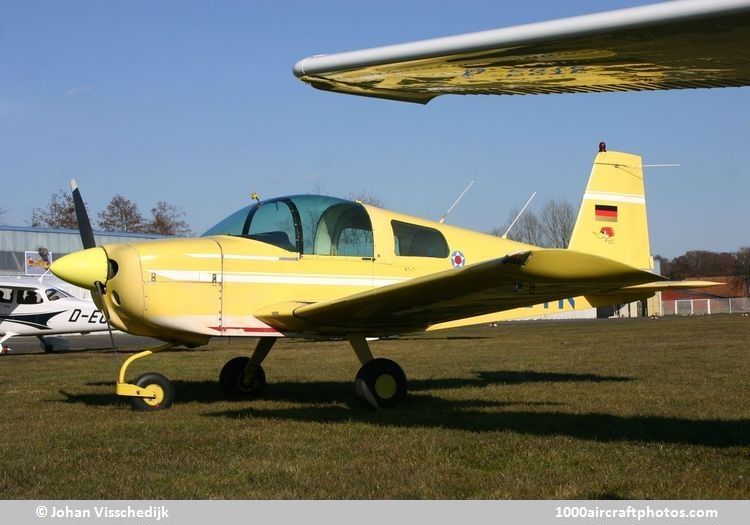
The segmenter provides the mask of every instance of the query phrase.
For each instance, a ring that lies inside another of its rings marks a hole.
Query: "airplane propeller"
[[[70,183],[78,227],[84,249],[95,248],[96,243],[93,231],[85,205],[76,181],[75,179],[71,179]],[[106,292],[106,284],[98,280],[94,282],[94,291],[100,299],[101,308],[106,321],[112,347],[116,352],[116,347],[110,321],[110,317],[104,295]]]
[[[84,250],[85,249],[96,247],[96,243],[90,221],[82,198],[77,183],[75,179],[71,179],[70,183],[74,205],[75,212],[79,230]]]

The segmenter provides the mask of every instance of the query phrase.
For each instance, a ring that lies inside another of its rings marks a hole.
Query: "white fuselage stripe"
[[[586,192],[584,195],[584,200],[592,200],[603,201],[603,200],[615,202],[639,204],[645,204],[645,196],[641,195],[603,192]]]
[[[224,282],[241,283],[268,284],[311,285],[358,286],[366,287],[373,286],[383,286],[402,282],[409,279],[389,278],[375,278],[367,276],[326,275],[304,274],[260,273],[226,273],[222,276]],[[147,270],[169,280],[187,282],[215,282],[214,274],[210,272],[173,270]]]
[[[298,260],[300,255],[296,254],[288,257],[278,256],[267,256],[245,255],[225,254],[223,258],[229,260],[242,260],[265,261]],[[189,257],[203,259],[218,259],[222,258],[221,254],[208,254],[192,253],[186,255]]]

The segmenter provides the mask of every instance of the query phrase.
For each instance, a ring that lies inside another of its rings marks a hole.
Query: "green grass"
[[[408,400],[396,410],[373,412],[359,405],[354,396],[353,378],[359,365],[346,342],[279,341],[264,364],[269,382],[264,400],[223,401],[216,381],[222,364],[234,356],[248,354],[252,341],[215,342],[203,349],[168,352],[142,360],[133,365],[130,378],[147,371],[162,372],[176,382],[177,400],[171,409],[156,413],[135,413],[112,393],[118,367],[111,351],[0,357],[0,391],[3,400],[0,423],[0,492],[3,498],[85,499],[280,498],[517,498],[742,499],[750,497],[750,318],[735,316],[684,318],[518,323],[434,333],[372,343],[373,353],[399,361],[411,380]]]

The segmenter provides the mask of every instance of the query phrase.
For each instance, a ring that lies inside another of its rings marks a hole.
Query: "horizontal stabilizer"
[[[636,285],[625,288],[625,290],[651,291],[655,292],[659,291],[674,290],[679,290],[698,289],[711,287],[723,284],[718,282],[694,280],[685,280],[683,281],[665,281]]]

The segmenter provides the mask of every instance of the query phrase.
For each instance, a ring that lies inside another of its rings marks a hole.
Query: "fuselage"
[[[40,285],[10,281],[0,281],[0,335],[10,334],[28,336],[28,335],[41,336],[70,333],[83,333],[106,330],[106,320],[93,302],[75,298],[54,286]]]
[[[525,244],[353,202],[322,196],[295,196],[276,199],[238,211],[198,238],[149,241],[141,243],[105,245],[92,255],[100,269],[100,280],[107,279],[104,297],[114,326],[130,333],[202,345],[212,336],[241,336],[326,335],[283,333],[256,318],[253,313],[283,302],[315,303],[344,297],[371,289],[483,261],[530,248]],[[77,283],[75,276],[64,275],[62,258],[52,270],[69,282],[91,288],[91,272],[83,272]]]

